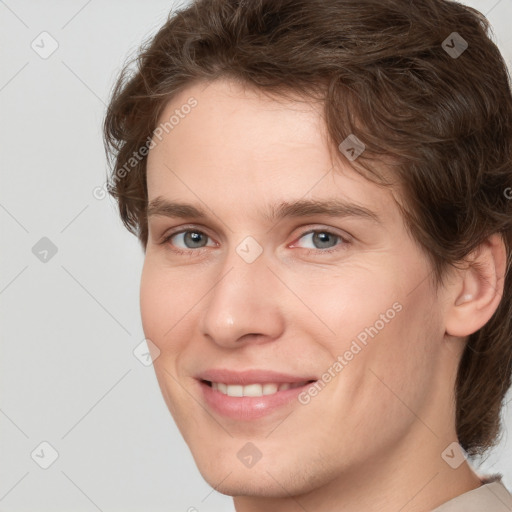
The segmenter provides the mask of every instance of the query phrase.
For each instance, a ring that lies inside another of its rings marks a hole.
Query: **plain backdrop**
[[[112,199],[95,199],[93,189],[103,186],[107,167],[101,137],[101,126],[111,87],[123,63],[164,21],[173,3],[168,1],[100,0],[46,1],[0,0],[0,163],[1,167],[0,216],[2,235],[0,285],[1,326],[0,477],[0,512],[179,511],[233,511],[232,499],[216,492],[203,480],[164,403],[151,365],[145,366],[138,357],[144,337],[139,316],[138,289],[143,253],[136,239],[123,228]],[[487,14],[496,32],[496,39],[509,65],[512,59],[512,0],[475,0],[468,3]],[[512,409],[509,403],[503,414],[505,424],[501,444],[482,461],[473,461],[479,471],[504,473],[504,483],[512,490],[512,445],[507,436],[512,424]]]

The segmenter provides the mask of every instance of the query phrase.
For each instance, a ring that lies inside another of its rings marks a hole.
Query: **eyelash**
[[[311,229],[301,234],[297,239],[298,240],[311,233],[325,233],[338,238],[343,243],[337,243],[334,247],[327,249],[304,249],[307,255],[316,254],[314,255],[336,252],[343,249],[346,245],[350,244],[350,241],[338,234],[326,229]],[[192,255],[197,256],[203,251],[200,249],[206,249],[206,247],[202,247],[195,249],[182,249],[171,246],[170,242],[171,238],[179,234],[190,232],[199,233],[209,238],[212,238],[210,236],[198,229],[189,228],[179,230],[166,235],[159,243],[161,245],[169,244],[171,251],[180,255]]]

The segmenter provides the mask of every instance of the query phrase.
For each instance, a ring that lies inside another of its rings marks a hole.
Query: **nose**
[[[251,263],[247,263],[233,250],[229,257],[225,260],[222,272],[205,299],[200,322],[200,328],[203,334],[217,345],[228,348],[234,348],[251,343],[265,343],[279,338],[284,328],[284,320],[277,290],[279,282],[268,267],[264,254]]]

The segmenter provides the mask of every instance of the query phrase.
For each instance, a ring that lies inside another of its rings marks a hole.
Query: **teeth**
[[[262,385],[258,384],[252,384],[244,386],[243,387],[243,396],[248,396],[255,397],[262,396],[263,392],[262,389]]]
[[[262,385],[262,394],[264,395],[268,395],[273,394],[277,392],[279,387],[277,384],[269,383]]]
[[[228,385],[224,383],[220,383],[212,382],[211,384],[213,389],[229,396],[236,397],[248,396],[249,397],[257,397],[274,394],[278,392],[299,387],[307,384],[307,382],[287,383],[270,383],[260,384],[256,383],[243,386],[244,385]]]
[[[225,393],[229,396],[236,397],[240,397],[244,396],[243,389],[244,391],[244,386],[240,385],[227,385],[227,393]]]

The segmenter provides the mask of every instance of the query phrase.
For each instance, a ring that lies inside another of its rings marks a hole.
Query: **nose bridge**
[[[273,276],[267,266],[267,261],[263,254],[263,249],[258,249],[255,240],[246,237],[238,246],[232,249],[226,258],[218,277],[208,295],[202,315],[201,324],[202,332],[218,344],[226,346],[237,345],[240,339],[248,334],[255,335],[249,338],[256,339],[265,339],[277,337],[282,326],[282,322],[279,305],[275,299],[275,295],[270,292]]]

